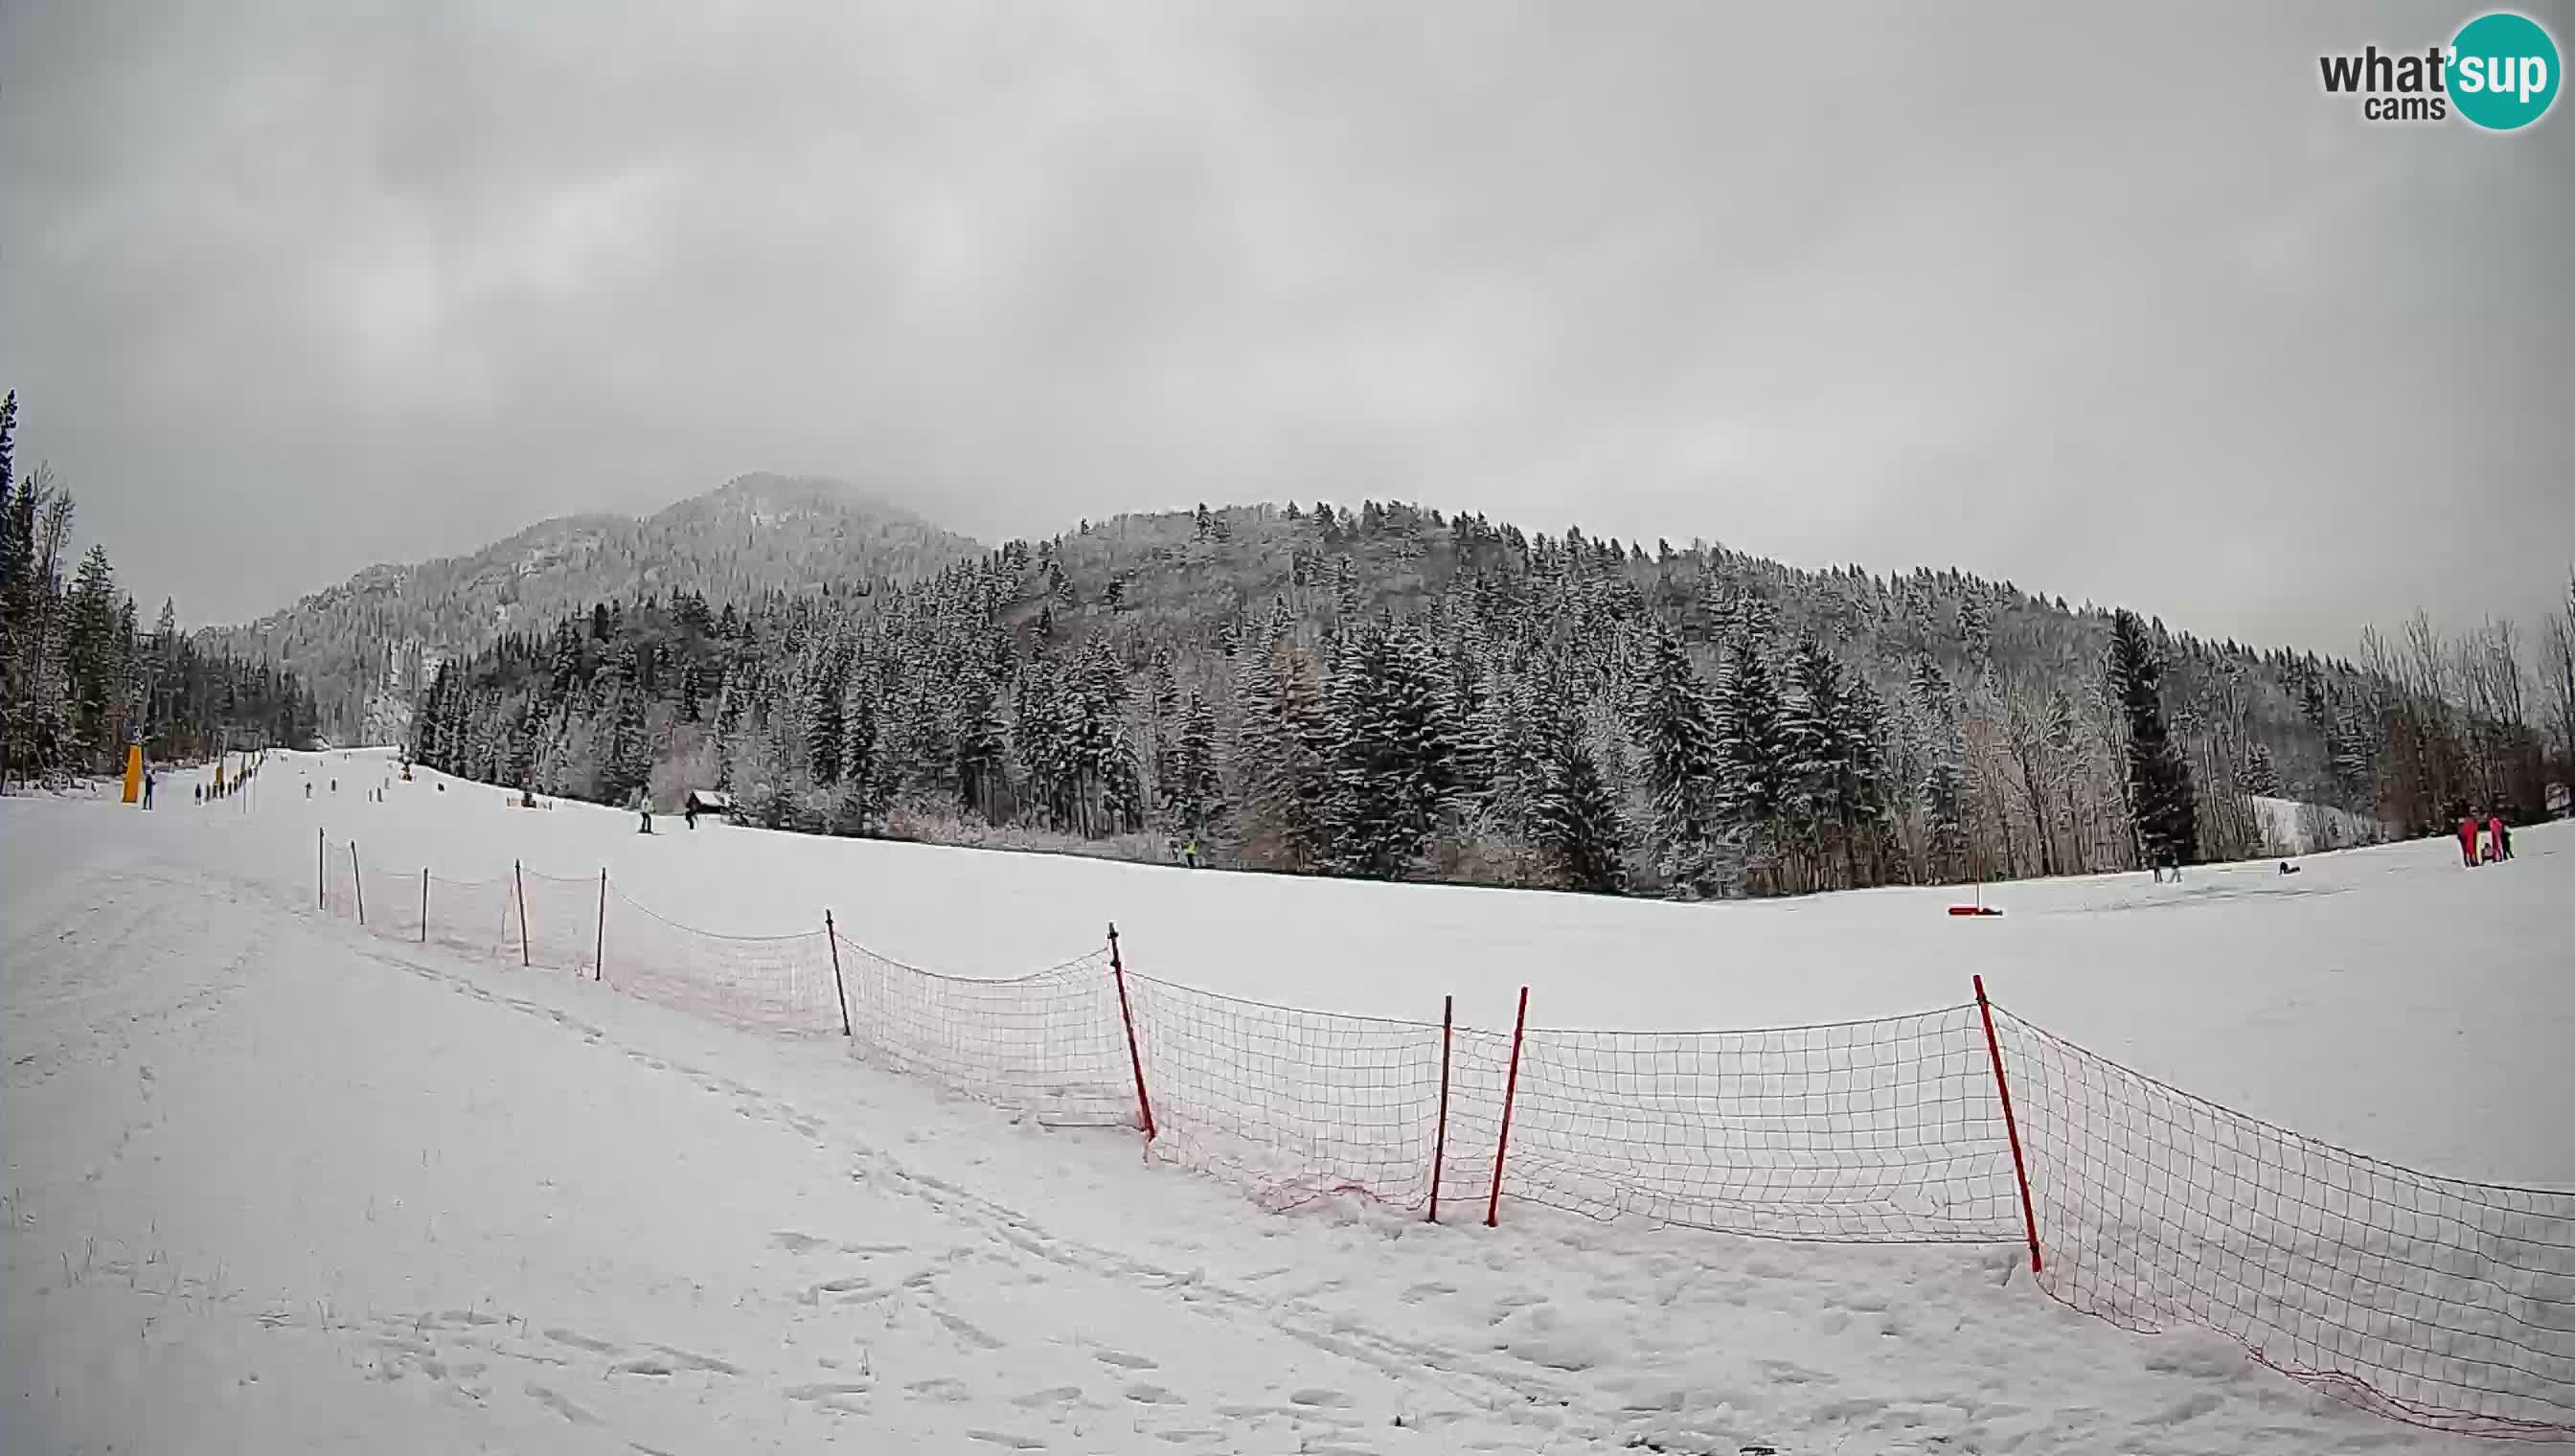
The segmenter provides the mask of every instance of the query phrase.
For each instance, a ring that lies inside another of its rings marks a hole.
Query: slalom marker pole
[[[1109,925],[1109,944],[1122,1017],[1126,1033],[1139,1105],[1139,1124],[1149,1148],[1158,1131],[1150,1100],[1138,1043],[1116,925]]]
[[[2041,1253],[2023,1150],[1989,1004],[1980,974],[1973,976],[1975,996],[1986,1037],[2014,1163],[2033,1274],[2042,1271]]]
[[[1453,994],[1443,996],[1440,1059],[1440,1085],[1426,1221],[1437,1223],[1440,1190],[1444,1161],[1444,1147],[1447,1128],[1450,1090],[1450,1058],[1453,1023]]]
[[[836,992],[843,1022],[845,1037],[853,1036],[854,1032],[843,977],[837,932],[832,911],[826,908],[826,928],[835,980]]]
[[[1524,986],[1519,990],[1516,1014],[1490,1190],[1486,1222],[1488,1227],[1497,1225],[1498,1201],[1501,1190],[1506,1153],[1525,1029],[1528,988]]]

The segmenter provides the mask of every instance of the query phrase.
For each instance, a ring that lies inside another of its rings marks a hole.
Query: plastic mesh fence
[[[535,968],[596,972],[599,963],[602,882],[597,876],[578,878],[556,877],[522,869],[513,874],[510,891],[512,903],[503,941],[503,956]]]
[[[604,980],[639,997],[728,1023],[780,1033],[840,1033],[842,1024],[830,959],[830,945],[821,928],[799,935],[755,937],[719,935],[670,921],[610,888]]]
[[[1417,1209],[1427,1205],[1440,1080],[1440,1025],[1302,1010],[1234,998],[1129,973],[1128,982],[1162,1152],[1179,1163],[1250,1180],[1268,1205],[1287,1208],[1339,1192],[1359,1193],[1396,1206]]]
[[[418,943],[424,922],[423,880],[417,872],[407,875],[368,868],[362,873],[367,930],[382,938]]]
[[[2575,1439],[2575,1195],[2437,1178],[2372,1160],[2214,1105],[2112,1063],[1997,1009],[1996,1024],[2028,1160],[2047,1291],[2071,1307],[2137,1331],[2192,1324],[2228,1335],[2280,1371],[2380,1414],[2473,1435]]]
[[[1522,1048],[1503,1196],[1600,1218],[1631,1214],[1681,1226],[1760,1236],[1844,1242],[1987,1242],[2018,1237],[2021,1222],[2008,1141],[1976,1010],[1970,1004],[1916,1015],[1762,1030],[1664,1033],[1529,1029]],[[1508,1037],[1477,1034],[1460,1044],[1473,1094],[1462,1104],[1468,1140],[1488,1145],[1487,1119],[1506,1069]]]
[[[2188,1324],[2226,1334],[2281,1373],[2395,1420],[2477,1436],[2575,1440],[2575,1194],[2444,1179],[2375,1161],[2206,1102],[2108,1061],[1996,1008],[1995,1023],[2026,1155],[2048,1294],[2077,1310],[2141,1332]],[[1502,1192],[1507,1198],[1603,1219],[1625,1215],[1713,1231],[1817,1241],[2014,1243],[2023,1236],[2008,1140],[1977,1008],[1969,1004],[1913,1015],[1755,1031],[1607,1032],[1531,1028],[1522,1040]],[[856,1050],[874,1062],[1060,1125],[1135,1126],[1137,1089],[1109,951],[1015,979],[962,977],[912,967],[820,930],[778,937],[719,936],[670,921],[592,878],[520,872],[499,880],[428,880],[427,941],[510,963],[589,973],[597,968],[605,902],[606,979],[624,991],[735,1024],[798,1035],[839,1032],[845,995]],[[1275,1208],[1350,1191],[1414,1211],[1428,1203],[1445,1074],[1443,1217],[1482,1217],[1500,1134],[1510,1034],[1441,1025],[1343,1015],[1249,1001],[1130,973],[1126,983],[1162,1157],[1248,1183]],[[355,920],[391,940],[422,939],[422,876],[362,868],[345,841],[320,844],[316,886],[326,913]]]
[[[354,920],[358,917],[357,898],[359,887],[350,844],[346,841],[325,840],[318,842],[315,874],[323,912],[333,917]]]
[[[427,943],[486,958],[501,959],[506,950],[514,961],[516,952],[507,949],[515,943],[514,904],[508,879],[454,880],[433,876],[429,887]]]
[[[909,966],[840,937],[840,955],[856,1046],[862,1055],[879,1064],[938,1083],[954,1091],[1021,1109],[1050,1125],[1123,1126],[1138,1120],[1133,1078],[1107,950],[1016,979],[945,975]]]

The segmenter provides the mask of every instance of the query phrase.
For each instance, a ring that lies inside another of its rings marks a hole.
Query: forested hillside
[[[129,744],[141,743],[154,761],[205,757],[229,745],[302,744],[314,731],[315,703],[297,678],[269,663],[203,650],[178,633],[174,604],[166,600],[150,633],[139,630],[135,600],[122,586],[104,549],[95,545],[71,568],[75,499],[42,465],[20,478],[16,469],[17,397],[0,399],[0,788],[119,770]]]
[[[734,603],[696,590],[602,603],[440,673],[414,726],[413,750],[436,767],[546,792],[668,806],[690,786],[734,791],[758,822],[819,831],[1055,845],[1280,870],[1701,895],[2130,867],[2149,851],[2187,859],[2263,852],[2256,793],[2338,805],[2415,830],[2473,799],[2536,814],[2547,774],[2548,728],[2451,692],[2468,669],[2491,677],[2495,643],[2426,644],[2441,691],[2412,687],[2392,655],[2366,666],[2195,639],[1955,573],[1800,572],[1712,545],[1620,544],[1374,503],[1122,518],[1040,544],[1017,543],[914,584],[852,580]],[[2575,729],[2573,704],[2556,721],[2561,758]]]
[[[402,732],[432,665],[488,646],[505,633],[542,631],[558,617],[603,599],[695,590],[725,601],[748,600],[767,590],[808,588],[830,581],[918,577],[982,551],[980,545],[827,480],[754,474],[641,519],[602,514],[565,517],[540,524],[476,553],[408,566],[379,566],[257,622],[200,635],[213,650],[272,661],[314,684],[324,731],[339,741],[384,741]]]

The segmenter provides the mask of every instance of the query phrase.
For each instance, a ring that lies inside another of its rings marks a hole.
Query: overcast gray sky
[[[442,556],[577,509],[649,510],[751,469],[841,475],[987,540],[1204,500],[1399,498],[1627,538],[1709,538],[1802,565],[1959,566],[2052,594],[2129,604],[2205,634],[2336,648],[2421,604],[2453,626],[2559,599],[2575,542],[2575,100],[2525,134],[2369,123],[2318,86],[2318,52],[2435,45],[2473,8],[1606,4],[1130,3],[478,4],[0,0],[0,383],[22,393],[22,458],[50,460],[147,609],[174,593],[189,622],[249,618],[374,562]],[[2575,60],[2575,4],[2535,9]]]

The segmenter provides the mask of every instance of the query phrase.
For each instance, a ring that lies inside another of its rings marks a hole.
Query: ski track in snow
[[[2068,1312],[2031,1288],[2017,1249],[1824,1247],[1605,1225],[1514,1209],[1502,1229],[1430,1225],[1343,1200],[1283,1217],[1218,1182],[1142,1161],[1132,1133],[1052,1131],[853,1062],[836,1042],[776,1041],[694,1020],[583,980],[394,946],[300,911],[291,886],[257,872],[219,809],[175,823],[94,804],[0,803],[6,864],[6,1391],[0,1445],[16,1451],[535,1450],[683,1455],[747,1450],[1122,1451],[2224,1452],[2493,1451],[2366,1416],[2274,1375],[2216,1336],[2134,1337]]]

